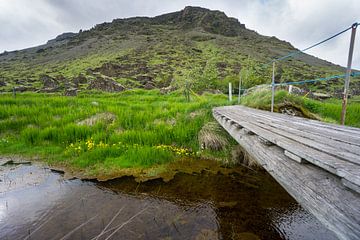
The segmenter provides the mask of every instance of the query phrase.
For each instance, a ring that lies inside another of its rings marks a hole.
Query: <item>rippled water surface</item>
[[[0,172],[0,239],[198,239],[337,239],[311,215],[304,210],[266,173],[248,172],[252,170],[242,169],[230,175],[204,173],[191,175],[178,173],[168,184],[156,179],[139,185],[130,177],[101,183],[77,180],[64,180],[62,175],[36,165],[23,165],[2,165]]]

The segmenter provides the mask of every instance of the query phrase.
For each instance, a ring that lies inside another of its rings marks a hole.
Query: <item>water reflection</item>
[[[267,175],[258,179],[249,175],[246,180],[239,176],[209,175],[205,174],[197,175],[178,174],[170,183],[164,183],[159,180],[138,184],[131,177],[104,183],[88,182],[77,180],[63,180],[62,176],[47,169],[31,165],[20,165],[15,167],[1,167],[0,195],[0,239],[312,239],[333,239],[333,235],[300,207]]]

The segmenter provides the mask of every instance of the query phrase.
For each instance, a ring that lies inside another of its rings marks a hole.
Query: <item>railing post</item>
[[[273,61],[272,77],[272,92],[271,107],[271,112],[273,112],[274,108],[274,103],[275,87],[275,61]]]
[[[232,99],[232,85],[230,81],[229,83],[229,100],[231,103]]]
[[[241,93],[242,81],[242,75],[240,74],[239,86],[238,99],[238,104],[240,104],[241,97]]]
[[[343,95],[342,109],[341,116],[341,124],[344,125],[345,123],[346,111],[348,95],[350,81],[350,77],[351,71],[352,61],[354,46],[355,37],[356,33],[356,29],[358,25],[358,23],[354,23],[352,26],[352,28],[350,44],[348,59],[347,68],[345,78],[345,83]]]

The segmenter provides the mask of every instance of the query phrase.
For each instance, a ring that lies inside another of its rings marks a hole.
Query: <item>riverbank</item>
[[[83,93],[76,97],[68,97],[50,94],[37,94],[33,93],[19,94],[14,98],[11,94],[3,95],[0,101],[0,154],[5,157],[14,155],[45,162],[54,168],[65,171],[67,175],[87,179],[107,180],[121,176],[134,176],[141,180],[161,177],[165,180],[169,180],[175,171],[183,166],[185,172],[186,164],[201,163],[201,159],[215,158],[224,160],[229,159],[231,149],[236,143],[225,135],[220,136],[226,145],[217,146],[216,151],[201,148],[204,143],[200,141],[198,134],[207,123],[214,121],[211,114],[211,109],[216,106],[229,104],[225,95],[205,94],[201,96],[194,96],[189,103],[180,91],[164,95],[157,90],[148,91],[142,90],[134,90],[116,94],[94,93]],[[218,139],[208,139],[208,141],[215,141]]]

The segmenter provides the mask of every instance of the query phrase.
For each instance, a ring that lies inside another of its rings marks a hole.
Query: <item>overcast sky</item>
[[[348,27],[355,22],[360,22],[360,0],[224,0],[220,1],[208,0],[130,0],[4,0],[0,0],[0,52],[21,49],[42,44],[64,32],[77,32],[81,29],[88,29],[99,23],[111,21],[116,18],[123,18],[137,16],[154,16],[164,13],[181,10],[186,6],[199,6],[223,11],[229,16],[236,18],[247,27],[263,35],[274,36],[290,42],[299,49],[303,49]],[[350,30],[348,32],[322,46],[308,52],[323,59],[346,66],[350,37]],[[356,37],[353,67],[360,70],[360,27]]]

